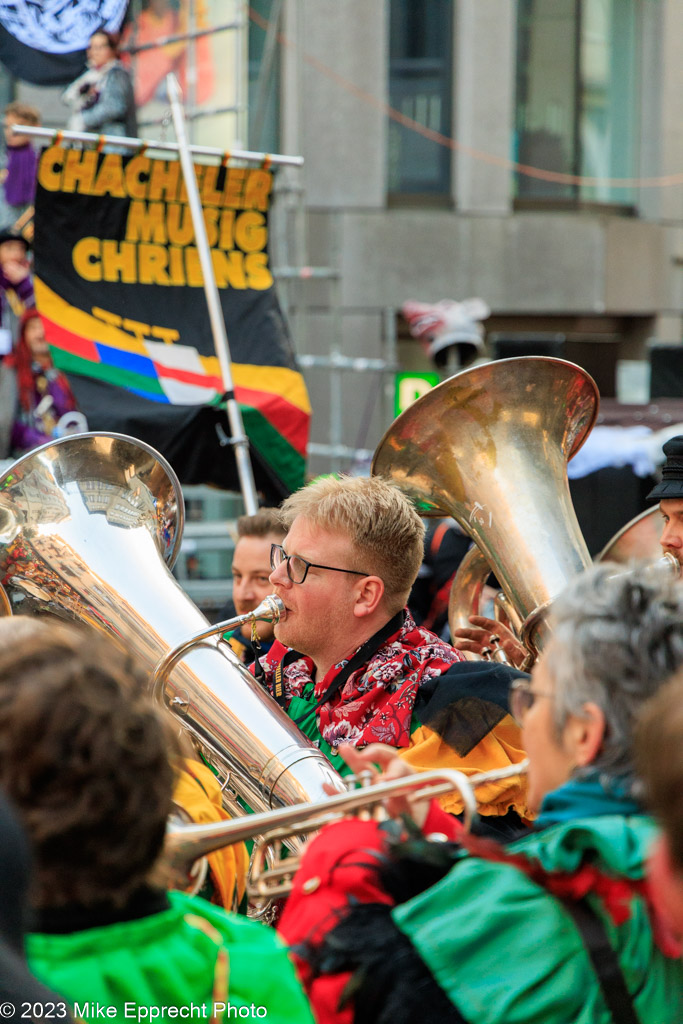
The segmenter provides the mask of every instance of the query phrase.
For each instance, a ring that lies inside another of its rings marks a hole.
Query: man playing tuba
[[[280,510],[288,531],[283,543],[271,545],[271,584],[286,608],[286,617],[275,625],[275,643],[260,664],[266,686],[291,718],[326,754],[342,774],[349,770],[336,749],[342,742],[359,748],[378,741],[393,746],[418,771],[449,766],[469,772],[498,768],[523,759],[519,730],[508,714],[507,689],[516,671],[500,665],[465,663],[461,654],[429,631],[416,626],[405,605],[423,556],[424,525],[406,497],[395,487],[379,478],[323,478],[288,497]],[[526,813],[524,789],[518,778],[493,783],[484,793],[484,814],[501,824],[509,816],[515,826]],[[463,810],[459,798],[452,794],[442,805],[454,814]]]

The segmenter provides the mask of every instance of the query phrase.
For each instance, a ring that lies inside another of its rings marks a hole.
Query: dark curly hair
[[[33,844],[36,863],[35,903],[42,907],[71,904],[123,906],[134,891],[144,883],[160,852],[171,804],[174,777],[171,761],[178,753],[174,729],[165,712],[155,709],[146,693],[146,679],[130,657],[103,636],[57,623],[16,617],[0,620],[0,784],[13,802]]]

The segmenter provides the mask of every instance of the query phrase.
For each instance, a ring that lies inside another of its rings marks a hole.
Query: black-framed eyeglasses
[[[510,688],[509,702],[511,714],[517,723],[521,725],[528,712],[533,706],[538,697],[552,698],[554,694],[531,689],[531,680],[526,678],[519,678],[512,681]]]
[[[270,565],[272,570],[277,569],[282,563],[286,561],[288,577],[293,584],[303,584],[310,568],[318,568],[363,576],[371,575],[364,572],[333,567],[310,562],[298,555],[287,555],[281,545],[271,543],[270,558]]]

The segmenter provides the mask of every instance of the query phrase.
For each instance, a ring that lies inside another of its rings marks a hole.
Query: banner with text
[[[36,298],[56,366],[66,372],[91,428],[132,434],[164,453],[184,483],[208,482],[239,490],[233,451],[227,444],[228,430],[220,369],[213,342],[190,209],[179,162],[54,146],[44,149],[39,162],[34,241]],[[197,164],[196,170],[215,274],[231,350],[233,380],[250,442],[257,486],[272,503],[304,483],[310,407],[304,381],[296,365],[288,331],[278,303],[268,259],[268,212],[273,176],[268,170]]]

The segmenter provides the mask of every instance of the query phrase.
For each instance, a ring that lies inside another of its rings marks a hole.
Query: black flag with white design
[[[14,77],[39,85],[67,85],[85,68],[87,43],[92,33],[99,29],[115,33],[120,30],[129,0],[0,0],[0,60]]]

